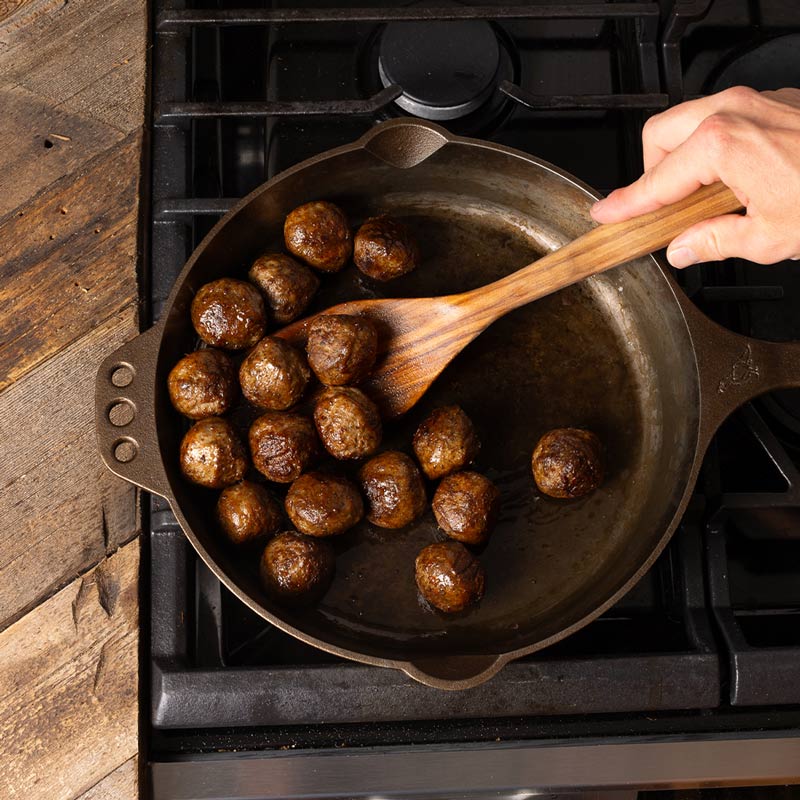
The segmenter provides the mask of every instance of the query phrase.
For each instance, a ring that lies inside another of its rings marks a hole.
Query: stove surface
[[[163,500],[151,497],[151,758],[158,762],[222,751],[269,751],[546,740],[642,742],[654,737],[767,735],[800,724],[800,392],[787,391],[760,398],[732,416],[712,442],[693,500],[673,541],[643,581],[611,611],[561,644],[508,666],[484,686],[457,694],[430,690],[399,673],[347,662],[302,644],[269,625],[236,600],[196,557]],[[278,3],[155,1],[151,254],[147,285],[149,307],[155,319],[189,253],[233,202],[281,170],[324,150],[352,141],[379,120],[410,113],[439,121],[453,131],[513,146],[550,161],[605,193],[641,173],[640,136],[645,117],[673,103],[736,83],[776,89],[775,81],[800,83],[800,10],[793,0],[672,0],[630,3],[592,2],[470,5],[466,3],[360,4],[317,2],[313,9]],[[713,318],[732,329],[766,340],[800,339],[800,271],[789,264],[766,268],[734,260],[692,268],[676,276],[689,295]],[[464,47],[480,52],[471,72],[446,66],[464,60]],[[434,71],[430,81],[414,70]],[[439,43],[461,41],[455,50]]]

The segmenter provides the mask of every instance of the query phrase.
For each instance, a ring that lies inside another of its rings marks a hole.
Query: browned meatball
[[[334,570],[335,562],[333,549],[328,542],[312,539],[293,531],[281,532],[269,542],[265,549],[260,562],[260,574],[265,590],[282,603],[294,605],[304,604],[318,599],[330,583]]]
[[[301,476],[290,487],[285,500],[285,505],[288,516],[297,529],[308,535],[324,537],[342,533],[356,524],[363,517],[363,502],[357,489],[346,477],[320,472],[312,472]]]
[[[482,599],[485,589],[485,571],[477,558],[458,542],[449,541],[429,545],[420,552],[415,563],[415,572],[416,582],[422,596],[431,605],[443,612],[450,613],[462,611]]]
[[[314,421],[321,440],[326,450],[337,459],[344,460],[356,459],[368,456],[376,451],[382,438],[382,425],[377,407],[361,390],[351,387],[334,387],[324,390],[316,400],[314,411]]]
[[[289,483],[297,479],[311,464],[318,457],[319,445],[315,428],[310,419],[302,415],[288,412],[267,412],[254,421],[249,432],[249,444],[254,466],[269,480],[280,483]]]
[[[297,404],[305,390],[311,374],[302,354],[290,344],[282,339],[273,337],[265,337],[253,349],[242,362],[239,373],[240,384],[245,398],[255,406],[271,410],[283,410]]]
[[[172,404],[179,412],[194,420],[221,415],[228,411],[238,396],[238,386],[235,366],[230,358],[222,351],[211,349],[202,349],[186,355],[171,370],[168,377],[168,390]]]
[[[319,286],[319,280],[309,268],[284,254],[268,254],[258,258],[247,273],[250,279],[261,291],[276,323],[283,325],[290,323],[304,312]]]
[[[378,335],[374,325],[368,318],[351,315],[325,315],[317,318],[310,326],[307,344],[308,362],[322,383],[335,386],[359,382],[367,375],[373,366],[377,355]]]
[[[314,268],[326,272],[337,272],[344,266],[351,256],[353,249],[352,237],[347,218],[339,207],[327,201],[317,201],[305,204],[293,210],[286,218],[284,226],[284,236],[287,249],[293,254]]]
[[[354,250],[354,262],[363,273],[372,278],[381,281],[387,281],[401,276],[415,269],[419,262],[419,249],[409,229],[405,224],[385,216],[379,216],[367,220],[359,229],[355,237]]]
[[[191,303],[191,317],[194,328],[202,340],[210,345],[232,350],[242,349],[255,345],[264,334],[266,329],[266,314],[263,300],[257,289],[247,282],[228,278],[224,278],[204,285],[199,290]]]
[[[434,409],[418,427],[413,437],[413,447],[417,458],[426,476],[433,480],[463,469],[474,460],[480,450],[480,443],[470,419],[459,406],[453,405]]]
[[[555,498],[566,499],[578,498],[598,488],[604,478],[604,468],[601,442],[595,434],[587,430],[572,428],[562,428],[549,431],[539,441],[532,455],[532,468],[534,479],[538,487],[543,493]]]
[[[185,477],[191,481],[207,488],[222,488],[238,482],[244,477],[249,465],[245,447],[232,425],[227,420],[217,417],[211,417],[195,423],[184,436],[180,448],[180,466]]]
[[[399,451],[387,451],[372,458],[359,470],[359,478],[362,490],[367,500],[367,520],[380,527],[392,529],[402,528],[412,522],[424,512],[426,501],[425,487],[419,471],[411,458]]]
[[[278,532],[281,525],[282,511],[280,504],[263,486],[249,481],[242,481],[223,490],[220,495],[216,507],[217,519],[223,531],[231,542],[237,545],[247,545]]]
[[[485,477],[475,472],[467,471],[453,474],[444,478],[437,488],[432,503],[433,511],[438,524],[451,538],[468,544],[477,545],[485,542],[497,519],[500,506],[500,493],[493,483]]]

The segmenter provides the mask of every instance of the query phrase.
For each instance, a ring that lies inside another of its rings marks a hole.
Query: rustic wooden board
[[[94,788],[96,797],[113,797],[117,800],[133,796],[125,770],[110,778],[106,788],[100,782],[137,754],[138,653],[138,587],[139,543],[136,539],[58,593],[0,634],[0,779],[0,796],[8,800],[40,798],[70,800]],[[126,790],[109,794],[115,785]]]
[[[138,541],[130,541],[139,528],[135,491],[101,467],[94,436],[94,375],[103,356],[137,333],[137,254],[139,181],[145,94],[147,27],[146,0],[0,0],[0,235],[0,453],[0,716],[0,798],[122,800],[138,796]]]
[[[119,0],[103,3],[92,0],[36,0],[18,6],[0,20],[0,85],[19,85],[50,101],[52,106],[78,112],[104,121],[110,126],[126,133],[142,126],[144,110],[147,21],[145,0]],[[16,0],[5,0],[10,9]]]
[[[123,133],[99,121],[52,106],[52,102],[18,86],[0,86],[0,107],[13,110],[13,114],[0,114],[0,141],[4,144],[0,151],[0,220],[50,184],[73,173],[89,160],[124,137]]]
[[[96,368],[105,355],[136,334],[135,306],[128,306],[62,352],[0,394],[0,419],[10,421],[0,427],[0,547],[0,628],[104,557],[106,553],[137,534],[139,525],[133,487],[112,476],[99,461],[94,430],[94,385]]]
[[[93,0],[0,0],[0,108],[13,110],[0,119],[0,218],[48,187],[55,180],[74,171],[126,135],[141,128],[144,118],[146,63],[146,0],[119,0],[107,4]],[[113,195],[105,198],[105,205],[117,204]],[[95,197],[89,203],[99,212]]]
[[[66,181],[59,182],[37,199],[16,211],[0,225],[0,238],[3,242],[4,269],[0,273],[0,305],[5,312],[0,316],[0,391],[22,375],[136,300],[137,201],[139,182],[141,136],[137,131]]]

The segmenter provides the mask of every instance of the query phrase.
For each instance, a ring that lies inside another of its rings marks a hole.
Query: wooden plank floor
[[[138,673],[139,521],[135,491],[103,469],[96,451],[93,416],[95,370],[104,356],[138,332],[137,246],[139,227],[139,194],[146,84],[147,10],[145,0],[0,0],[0,241],[0,558],[0,798],[122,800],[139,796]]]

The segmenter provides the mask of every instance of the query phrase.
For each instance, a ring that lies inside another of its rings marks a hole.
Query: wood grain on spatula
[[[282,329],[277,335],[299,344],[304,342],[309,324],[315,317],[327,314],[354,314],[367,316],[376,323],[380,335],[381,351],[375,370],[362,386],[378,403],[387,418],[400,416],[413,406],[452,359],[493,322],[510,311],[579,281],[664,247],[678,235],[700,221],[741,210],[742,204],[725,185],[718,183],[700,189],[682,200],[645,215],[623,222],[598,226],[570,243],[511,274],[490,284],[468,292],[432,298],[360,300],[342,303]]]

